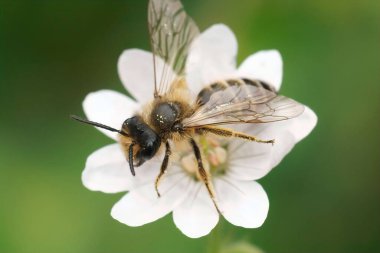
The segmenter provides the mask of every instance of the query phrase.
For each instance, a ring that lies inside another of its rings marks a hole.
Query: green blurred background
[[[106,88],[124,92],[116,71],[116,63],[119,55],[125,48],[138,48],[149,49],[146,16],[147,0],[111,1],[8,1],[0,0],[0,252],[9,253],[114,252],[206,252],[209,238],[193,240],[182,235],[176,228],[170,215],[154,223],[138,228],[129,228],[112,219],[109,214],[112,206],[123,194],[109,195],[89,191],[82,186],[80,177],[87,155],[111,141],[94,129],[82,126],[68,119],[71,113],[82,115],[81,102],[88,92]],[[227,23],[234,31],[239,41],[239,63],[251,53],[263,49],[278,48],[283,55],[285,71],[282,93],[309,105],[319,116],[318,126],[312,134],[295,148],[277,168],[260,181],[268,193],[271,204],[268,218],[262,228],[252,230],[237,228],[223,221],[223,232],[232,240],[248,240],[269,253],[320,252],[380,252],[380,134],[380,0],[347,1],[259,0],[183,0],[185,7],[202,30],[215,23]]]

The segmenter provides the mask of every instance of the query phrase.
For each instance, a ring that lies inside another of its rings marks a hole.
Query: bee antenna
[[[83,119],[75,115],[70,115],[70,119],[71,118],[82,123],[83,123],[97,127],[113,132],[116,132],[124,136],[128,137],[130,136],[126,133],[120,130],[118,130],[108,126],[95,122]]]
[[[133,148],[135,144],[133,142],[129,147],[129,164],[132,175],[135,176],[135,171],[133,161]]]

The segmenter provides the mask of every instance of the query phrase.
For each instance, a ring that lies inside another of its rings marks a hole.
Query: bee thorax
[[[167,132],[172,131],[173,126],[177,125],[177,121],[181,112],[180,106],[178,103],[172,102],[162,102],[157,105],[153,110],[151,116],[151,121],[154,126],[159,130],[163,132]]]

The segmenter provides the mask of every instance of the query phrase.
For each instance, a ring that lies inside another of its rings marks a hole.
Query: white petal
[[[238,72],[239,76],[242,77],[262,80],[272,85],[278,91],[281,85],[283,73],[283,64],[282,59],[280,53],[276,50],[267,50],[265,51],[260,51],[252,55],[245,60],[240,66]]]
[[[186,76],[189,88],[196,96],[203,87],[210,84],[215,81],[224,79],[234,75],[236,68],[237,42],[234,34],[228,27],[222,24],[218,24],[211,27],[194,40],[190,50],[186,65]]]
[[[115,91],[107,90],[102,90],[88,94],[83,102],[83,108],[86,115],[89,120],[93,121],[112,127],[116,129],[120,129],[124,121],[135,113],[138,108],[138,104],[131,99],[124,95]],[[117,141],[117,133],[111,132],[104,129],[98,129],[102,132]]]
[[[154,91],[154,76],[153,57],[152,53],[138,49],[130,49],[124,51],[119,58],[118,65],[118,72],[121,80],[124,86],[133,96],[140,104],[145,104],[153,99]],[[165,63],[160,57],[156,57],[156,66],[157,82],[160,83]],[[175,78],[175,75],[169,66],[167,68],[166,76],[172,77],[167,81],[169,82]]]
[[[154,221],[164,216],[172,211],[177,205],[181,203],[188,193],[188,188],[191,178],[186,174],[177,170],[164,176],[159,186],[159,190],[161,194],[160,198],[158,197],[154,187],[154,180],[149,183],[145,184],[140,187],[133,190],[127,194],[118,202],[113,207],[111,213],[112,217],[120,222],[130,226],[140,226]]]
[[[107,193],[115,193],[124,191],[128,190],[131,184],[131,173],[127,164],[125,156],[121,150],[118,144],[113,144],[104,147],[94,152],[87,158],[86,165],[85,169],[82,174],[82,181],[85,186],[89,189],[95,191],[101,191]]]
[[[128,162],[125,155],[118,144],[111,144],[95,151],[87,158],[86,165],[82,175],[82,183],[89,189],[95,191],[101,191],[107,193],[114,193],[126,191],[131,189],[146,182],[153,182],[161,163],[160,159],[152,159],[136,169],[136,177],[132,176],[129,167]]]
[[[271,144],[267,144],[237,140],[232,141],[229,145],[229,152],[230,156],[228,160],[228,166],[227,175],[240,180],[256,180],[265,176],[274,167],[279,163],[282,159],[293,147],[295,143],[294,138],[288,135],[277,135],[276,142],[273,146]]]
[[[317,123],[318,119],[316,115],[309,107],[305,106],[305,110],[303,114],[296,118],[289,120],[289,122],[283,121],[285,122],[280,122],[278,123],[283,124],[282,128],[285,128],[290,129],[290,133],[295,137],[296,141],[297,143],[311,133],[310,132],[315,128],[315,127]]]
[[[275,139],[274,145],[236,140],[229,143],[229,169],[226,173],[232,177],[241,180],[256,180],[261,178],[267,174],[272,169],[279,164],[284,157],[289,153],[296,143],[308,135],[316,125],[317,119],[313,111],[306,107],[304,113],[298,117],[290,120],[266,124],[253,124],[234,129],[256,136],[261,139],[266,140]]]
[[[211,230],[215,227],[219,220],[219,215],[207,191],[206,187],[202,183],[198,182],[194,182],[193,185],[192,190],[182,204],[175,208],[173,212],[173,216],[174,222],[179,229],[187,236],[191,238],[198,238],[209,234]]]
[[[265,220],[267,216],[269,208],[269,200],[264,190],[259,183],[252,181],[237,181],[227,177],[223,177],[215,181],[215,186],[219,207],[224,217],[231,223],[237,226],[248,228],[256,228],[261,226]]]

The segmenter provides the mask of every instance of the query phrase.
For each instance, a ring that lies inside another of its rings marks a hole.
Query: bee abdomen
[[[199,93],[197,97],[197,105],[201,106],[207,103],[212,95],[213,94],[219,91],[225,90],[227,88],[231,86],[250,85],[268,90],[277,93],[277,91],[272,86],[265,82],[258,80],[244,78],[242,79],[231,79],[214,83],[202,89]]]
[[[218,91],[225,90],[228,86],[228,84],[223,82],[216,82],[218,83],[214,83],[202,89],[199,93],[197,97],[197,104],[199,105],[203,105],[209,101],[212,94],[213,94]]]
[[[275,93],[277,93],[276,89],[272,86],[269,84],[265,82],[260,80],[256,80],[248,79],[245,78],[241,80],[247,85],[250,85],[265,89],[271,91]]]

